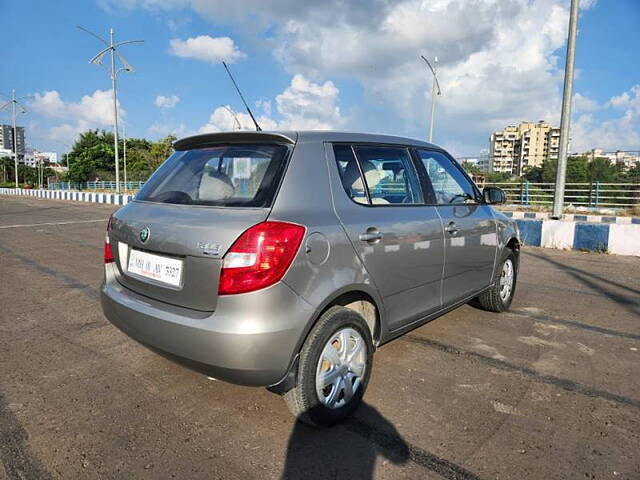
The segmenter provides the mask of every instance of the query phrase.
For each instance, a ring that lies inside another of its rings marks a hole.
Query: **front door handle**
[[[459,232],[459,228],[457,226],[455,222],[451,221],[446,228],[446,231],[451,235],[455,235]]]
[[[371,243],[376,243],[381,240],[383,236],[381,232],[374,228],[369,228],[366,232],[359,235],[359,240],[364,242]]]

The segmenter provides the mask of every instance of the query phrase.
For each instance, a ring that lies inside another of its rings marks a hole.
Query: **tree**
[[[150,165],[154,170],[165,160],[173,153],[173,149],[172,145],[176,138],[174,135],[168,135],[168,136],[158,141],[153,143],[149,151]]]
[[[495,172],[487,174],[487,175],[486,179],[487,183],[502,183],[507,182],[511,180],[512,176],[510,173],[506,172]]]
[[[607,158],[601,157],[597,157],[587,164],[587,175],[589,183],[597,181],[602,182],[611,182],[615,181],[618,173],[616,166]]]
[[[104,131],[90,130],[81,134],[64,160],[69,159],[69,169],[65,179],[75,182],[84,182],[92,180],[97,177],[103,180],[115,180],[115,174],[113,139],[113,134]],[[176,136],[168,136],[156,142],[151,142],[145,139],[127,138],[127,172],[128,180],[146,180],[164,160],[173,153],[172,143],[176,140]],[[120,170],[122,173],[124,167],[122,158],[120,158]],[[123,151],[123,141],[120,150],[121,156]]]
[[[74,144],[71,151],[68,156],[69,162],[68,180],[75,182],[83,182],[94,179],[96,177],[111,179],[115,168],[113,157],[113,135],[104,131],[94,130],[90,130],[80,134],[79,138]]]
[[[462,167],[470,174],[482,174],[483,172],[476,164],[466,161],[462,162]]]
[[[588,181],[587,169],[588,161],[588,157],[584,156],[575,156],[567,158],[566,181],[568,183],[583,183]],[[550,160],[544,160],[542,167],[542,180],[546,183],[555,183],[556,179],[557,164],[557,160],[552,159]]]
[[[625,176],[627,181],[635,183],[640,183],[640,163],[638,163],[633,167],[631,168],[627,171]]]
[[[527,181],[534,183],[543,183],[543,166],[535,166],[531,167],[525,172],[524,177]]]
[[[2,171],[2,183],[8,183],[14,180],[14,160],[10,157],[2,157],[0,160],[0,168]]]

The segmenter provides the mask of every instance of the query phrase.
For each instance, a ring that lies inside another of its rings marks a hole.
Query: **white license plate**
[[[127,271],[134,274],[176,287],[180,285],[182,272],[183,262],[180,260],[131,249],[129,255],[129,259]]]

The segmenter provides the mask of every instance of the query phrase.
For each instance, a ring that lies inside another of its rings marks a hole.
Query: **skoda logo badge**
[[[146,227],[140,231],[139,236],[140,239],[142,243],[146,243],[150,236],[150,231],[149,227]]]

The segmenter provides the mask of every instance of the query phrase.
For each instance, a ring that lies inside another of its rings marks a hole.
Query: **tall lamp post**
[[[14,171],[15,181],[15,189],[19,188],[18,177],[18,136],[17,132],[16,119],[17,113],[16,109],[20,109],[20,113],[26,113],[26,109],[23,105],[19,103],[15,93],[15,89],[13,89],[11,99],[0,107],[0,110],[6,110],[11,104],[12,108],[12,120],[13,134],[12,143],[14,158],[14,165],[15,173]]]
[[[126,152],[127,154],[126,141],[126,127],[124,123],[123,124],[123,155],[124,177],[124,184],[125,192],[127,189],[127,159]]]
[[[110,75],[112,82],[112,88],[114,123],[113,127],[114,135],[114,151],[115,163],[116,185],[116,192],[120,194],[119,158],[118,131],[118,122],[117,91],[116,86],[118,74],[123,71],[130,72],[135,71],[129,63],[118,51],[119,47],[129,44],[136,44],[143,43],[145,40],[134,40],[114,43],[114,31],[112,27],[110,30],[109,42],[84,27],[78,26],[78,28],[93,36],[107,46],[93,57],[89,62],[98,65],[102,65],[103,57],[110,52]],[[123,66],[116,69],[116,56],[117,56]]]
[[[435,110],[436,96],[441,96],[441,91],[439,83],[437,77],[437,69],[438,59],[437,55],[434,59],[433,67],[431,64],[422,54],[421,57],[424,61],[431,72],[433,76],[431,99],[430,121],[429,126],[428,141],[432,142]]]
[[[557,219],[561,218],[563,213],[567,160],[567,155],[570,132],[571,108],[574,73],[576,43],[577,25],[579,9],[579,0],[571,0],[569,27],[564,81],[559,152],[557,168],[555,189],[552,218]]]

